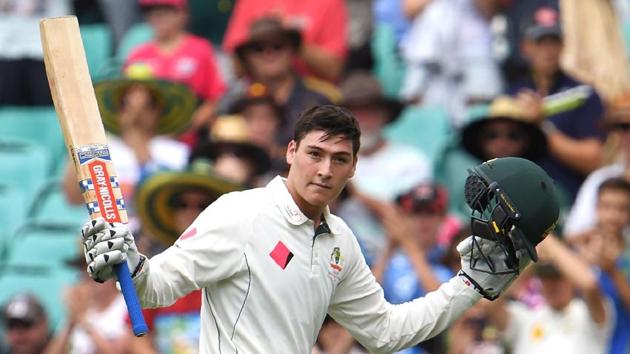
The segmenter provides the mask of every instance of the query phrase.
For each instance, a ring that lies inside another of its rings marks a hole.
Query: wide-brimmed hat
[[[141,184],[136,195],[135,203],[138,215],[144,227],[148,230],[148,234],[157,239],[165,245],[171,245],[180,235],[174,215],[176,205],[174,203],[178,195],[185,191],[196,190],[205,192],[209,195],[211,200],[215,200],[225,193],[242,190],[243,186],[226,180],[217,176],[213,173],[212,166],[208,161],[198,160],[192,162],[186,171],[168,171],[155,173]]]
[[[300,48],[302,41],[302,35],[297,29],[284,26],[279,18],[271,16],[266,16],[256,20],[250,25],[248,37],[235,46],[235,52],[242,61],[248,49],[259,43],[279,38],[287,41],[295,51]]]
[[[388,111],[389,123],[393,122],[399,117],[401,112],[404,107],[400,101],[388,97],[384,94],[381,86],[377,79],[372,76],[368,71],[355,71],[346,78],[341,85],[342,100],[340,105],[350,109],[366,107],[379,107],[384,108]]]
[[[502,96],[493,100],[486,115],[470,122],[463,128],[461,135],[461,145],[471,154],[481,160],[487,159],[483,152],[482,145],[482,134],[486,126],[490,123],[500,121],[515,123],[519,128],[528,138],[528,142],[521,157],[531,160],[535,160],[544,156],[547,151],[547,141],[544,132],[540,129],[538,125],[531,123],[522,119],[522,111],[513,98]]]
[[[198,104],[198,100],[194,93],[186,86],[180,83],[165,80],[155,79],[149,67],[143,64],[132,64],[125,71],[125,77],[113,79],[108,79],[97,82],[94,86],[95,92],[104,126],[107,131],[117,135],[121,134],[118,116],[122,103],[122,99],[129,88],[135,85],[140,85],[148,89],[160,110],[160,116],[157,129],[157,134],[175,134],[180,133],[188,127],[194,112]]]
[[[268,171],[271,167],[271,159],[268,153],[262,148],[250,142],[247,124],[242,116],[236,115],[225,115],[217,118],[211,129],[210,139],[201,140],[191,153],[190,158],[192,160],[203,158],[215,161],[220,155],[229,154],[248,160],[252,166],[256,176],[261,175]]]

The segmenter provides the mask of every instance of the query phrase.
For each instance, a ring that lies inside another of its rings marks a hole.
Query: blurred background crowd
[[[143,254],[154,255],[173,243],[206,206],[224,193],[264,185],[276,175],[286,173],[285,149],[300,111],[317,104],[340,104],[353,111],[363,131],[356,175],[332,208],[352,228],[389,302],[402,303],[431,292],[461,267],[455,245],[469,234],[469,211],[462,191],[468,168],[494,157],[520,156],[538,163],[554,178],[563,209],[556,231],[539,246],[540,262],[528,269],[499,301],[481,301],[444,333],[403,353],[459,354],[498,353],[630,353],[630,70],[630,0],[4,0],[0,2],[0,255],[0,352],[13,354],[60,353],[197,353],[201,292],[194,292],[167,308],[144,310],[152,334],[141,339],[131,336],[124,302],[113,283],[98,284],[87,278],[78,232],[88,217],[82,195],[95,187],[87,181],[77,182],[63,142],[46,79],[38,28],[39,18],[75,14],[79,20],[87,58],[118,178],[113,181],[123,191],[132,229]],[[327,317],[312,353],[366,353],[343,328]],[[341,255],[330,254],[332,265]]]

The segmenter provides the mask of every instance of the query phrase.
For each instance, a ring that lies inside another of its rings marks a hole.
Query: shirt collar
[[[294,225],[298,226],[303,224],[310,219],[302,213],[289,192],[286,186],[286,178],[279,176],[277,176],[269,182],[266,187],[270,190],[273,197],[281,212],[288,222]],[[332,234],[338,233],[338,229],[334,223],[328,206],[327,205],[323,212],[323,222],[325,221],[330,229],[331,233]]]

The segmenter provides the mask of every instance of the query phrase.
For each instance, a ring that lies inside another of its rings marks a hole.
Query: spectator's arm
[[[559,131],[554,131],[547,134],[547,138],[550,154],[558,159],[572,169],[579,173],[586,175],[598,168],[601,164],[602,160],[603,148],[602,144],[598,139],[592,138],[576,140],[566,135]]]
[[[505,331],[508,327],[511,318],[510,313],[507,308],[507,303],[506,296],[501,296],[494,301],[482,300],[480,303],[483,308],[488,319],[499,331]]]
[[[334,82],[340,77],[344,64],[343,58],[330,53],[323,48],[313,44],[307,43],[303,43],[301,51],[301,57],[307,65],[315,74],[324,79]]]
[[[67,349],[69,344],[69,340],[74,328],[74,322],[69,322],[60,330],[62,331],[53,337],[45,349],[43,354],[63,354],[67,353]]]
[[[562,274],[566,277],[580,290],[589,310],[591,317],[597,324],[601,325],[605,323],[607,315],[604,296],[601,292],[595,272],[578,256],[557,238],[553,236],[548,236],[541,244],[543,251],[558,268]]]
[[[420,14],[431,1],[432,0],[402,0],[402,4],[403,12],[408,19],[413,20],[416,16]]]

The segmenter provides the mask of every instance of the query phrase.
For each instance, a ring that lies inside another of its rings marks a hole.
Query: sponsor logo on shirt
[[[339,275],[343,268],[344,264],[344,258],[341,252],[340,247],[334,247],[332,251],[330,256],[329,267],[329,275],[337,280],[339,277]]]

